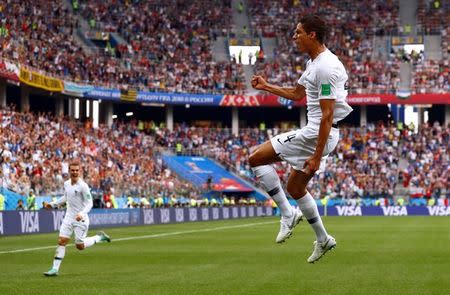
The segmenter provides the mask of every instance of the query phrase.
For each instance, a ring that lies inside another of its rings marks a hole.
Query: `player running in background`
[[[57,201],[44,204],[47,209],[56,208],[67,202],[67,210],[62,224],[60,230],[58,242],[52,268],[43,274],[46,276],[54,276],[58,275],[60,265],[65,255],[65,248],[73,233],[75,233],[75,243],[77,249],[82,250],[99,242],[105,241],[110,242],[110,237],[103,232],[99,232],[96,236],[87,237],[89,225],[89,219],[88,214],[93,205],[93,202],[89,187],[83,180],[79,178],[80,170],[80,165],[76,162],[72,162],[69,166],[70,179],[64,182],[64,195]]]
[[[263,187],[276,202],[282,213],[280,232],[275,240],[280,243],[284,241],[291,235],[294,228],[304,215],[316,233],[316,239],[313,252],[307,261],[313,263],[322,257],[328,251],[336,246],[336,240],[328,234],[323,224],[315,201],[307,190],[307,184],[315,174],[324,170],[327,157],[336,147],[339,139],[339,131],[337,123],[348,115],[353,109],[346,103],[347,91],[344,87],[348,77],[342,62],[324,45],[327,30],[325,22],[315,15],[309,15],[302,18],[295,31],[293,38],[298,49],[310,56],[306,69],[295,87],[281,87],[270,84],[260,76],[255,75],[252,79],[252,85],[255,89],[267,91],[273,94],[295,101],[307,98],[308,124],[303,128],[278,135],[257,147],[250,156],[249,160],[254,173],[259,179]],[[287,191],[297,202],[301,213],[291,207],[281,186],[280,180],[275,170],[270,164],[285,160],[293,167],[287,183]]]

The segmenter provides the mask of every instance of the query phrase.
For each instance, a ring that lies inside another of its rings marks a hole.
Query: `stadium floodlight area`
[[[230,57],[231,55],[231,57],[235,56],[236,62],[244,65],[255,64],[256,60],[257,52],[259,52],[260,48],[260,46],[229,46]],[[241,58],[239,61],[239,56],[241,56]]]
[[[417,53],[423,51],[424,51],[424,44],[405,44],[403,47],[404,51],[409,54],[411,54],[412,51],[415,51]]]

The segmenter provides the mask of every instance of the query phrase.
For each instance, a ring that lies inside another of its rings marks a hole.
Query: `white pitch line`
[[[146,235],[138,236],[113,239],[112,240],[115,244],[115,242],[132,240],[147,239],[178,235],[196,233],[217,231],[221,230],[237,228],[241,228],[255,226],[276,223],[273,221],[269,222],[252,223],[240,225],[228,226],[215,227],[196,230],[181,231],[161,233],[160,234]],[[47,246],[31,248],[27,248],[14,250],[4,251],[0,251],[0,254],[4,254],[24,252],[29,252],[39,250],[51,249],[56,247],[56,244],[51,246]],[[69,244],[66,246],[71,246],[74,244]]]

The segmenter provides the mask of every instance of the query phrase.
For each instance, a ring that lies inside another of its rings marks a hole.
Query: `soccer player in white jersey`
[[[110,242],[110,237],[103,232],[99,232],[96,236],[87,237],[89,225],[89,219],[88,214],[93,205],[93,202],[89,187],[83,180],[79,178],[80,170],[80,166],[77,162],[73,162],[69,166],[70,179],[64,182],[64,195],[57,201],[45,204],[46,209],[56,208],[66,203],[67,207],[66,214],[60,229],[58,242],[52,268],[43,274],[46,276],[54,276],[58,275],[60,265],[65,255],[65,248],[73,233],[75,234],[75,245],[78,250],[82,250],[99,242],[105,241]]]
[[[272,85],[265,81],[263,77],[256,75],[252,78],[252,85],[255,89],[264,90],[276,95],[295,101],[301,100],[306,96],[307,102],[308,120],[307,127],[278,135],[257,147],[250,156],[249,161],[254,173],[259,179],[263,187],[276,202],[281,211],[281,227],[275,242],[281,243],[291,236],[294,228],[304,216],[312,227],[316,234],[313,253],[306,261],[313,263],[321,258],[329,250],[336,246],[336,240],[328,234],[323,224],[315,201],[307,190],[307,184],[315,174],[323,171],[327,157],[336,147],[339,139],[339,131],[337,123],[348,115],[353,109],[346,103],[347,92],[345,86],[348,76],[342,63],[324,44],[327,30],[326,25],[318,16],[309,15],[302,18],[295,30],[293,39],[298,49],[310,56],[306,69],[298,81],[297,85],[291,88]],[[293,167],[287,183],[287,191],[297,202],[300,210],[294,210],[289,203],[281,186],[279,177],[270,164],[285,160]]]

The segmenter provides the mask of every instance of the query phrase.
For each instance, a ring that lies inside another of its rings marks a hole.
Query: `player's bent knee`
[[[306,193],[306,188],[302,188],[294,187],[293,186],[288,184],[287,189],[288,192],[293,199],[299,199],[305,195]]]
[[[256,155],[257,150],[253,152],[252,153],[249,157],[249,164],[251,167],[255,167],[258,166],[258,162],[257,153]]]
[[[249,152],[250,150],[250,154],[253,154],[260,146],[261,145],[258,145],[250,147]]]
[[[84,250],[85,248],[84,243],[80,244],[76,244],[76,248],[79,250]]]
[[[67,238],[59,237],[58,241],[58,245],[62,246],[66,246],[69,241],[69,239]]]

